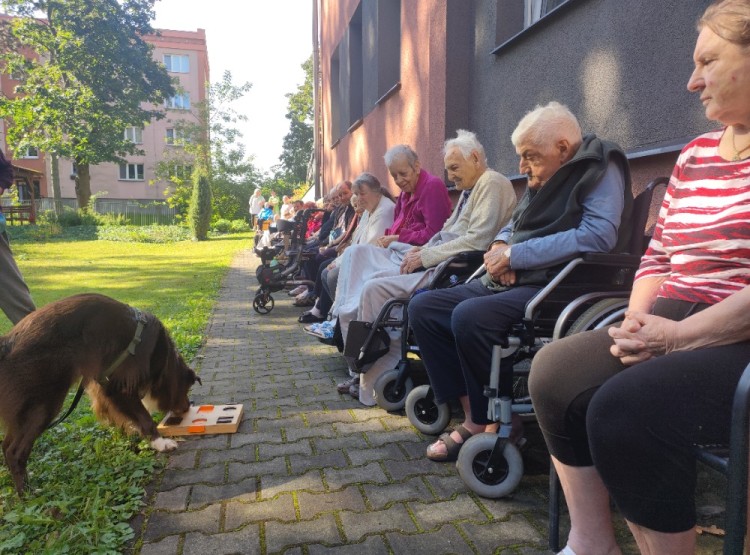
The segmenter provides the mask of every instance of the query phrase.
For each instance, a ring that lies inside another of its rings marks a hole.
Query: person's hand
[[[661,317],[640,312],[628,311],[625,315],[625,319],[620,327],[611,327],[608,332],[614,340],[614,345],[609,349],[613,356],[620,358],[623,364],[628,366],[666,354],[675,350],[677,341],[677,322]]]
[[[505,269],[507,270],[498,276],[493,276],[493,280],[494,282],[504,286],[511,286],[515,284],[516,280],[516,272],[511,269]]]
[[[331,270],[335,269],[336,265],[336,263],[335,262],[331,262],[327,267],[327,270],[331,271]]]
[[[399,235],[386,235],[379,238],[376,242],[377,246],[385,248],[389,246],[393,242],[398,240]]]
[[[504,254],[510,248],[508,245],[496,244],[496,246],[484,254],[484,263],[487,271],[495,283],[501,283],[500,280],[504,274],[510,270],[510,258]],[[515,271],[513,274],[513,280],[515,283]]]
[[[400,274],[406,274],[411,273],[415,271],[423,266],[421,257],[421,253],[419,249],[411,249],[407,253],[402,261],[400,268]]]

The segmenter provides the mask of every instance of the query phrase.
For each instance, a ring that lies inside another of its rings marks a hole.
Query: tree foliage
[[[152,59],[152,47],[141,38],[153,32],[149,22],[153,19],[154,0],[3,0],[0,4],[17,19],[12,20],[1,56],[5,64],[4,72],[21,78],[14,98],[0,98],[0,116],[9,121],[7,141],[16,152],[31,146],[58,156],[72,159],[77,166],[76,192],[80,208],[86,207],[91,194],[88,168],[92,164],[107,162],[125,163],[125,156],[140,153],[136,145],[125,139],[124,130],[130,126],[141,127],[152,119],[161,119],[165,113],[156,107],[175,92],[164,66]],[[151,103],[154,107],[145,109],[142,103]],[[36,53],[30,57],[24,56],[24,51]],[[18,44],[7,44],[10,36]],[[44,14],[44,20],[35,16]]]
[[[208,176],[202,169],[197,167],[193,172],[193,186],[190,204],[189,219],[189,224],[195,240],[206,240],[211,220],[211,193]]]
[[[239,85],[233,83],[231,72],[225,71],[221,80],[209,86],[207,100],[194,104],[194,118],[174,121],[181,148],[173,149],[157,167],[157,178],[169,181],[172,185],[167,201],[172,205],[187,211],[192,193],[192,183],[181,169],[192,166],[195,160],[205,160],[210,176],[212,211],[214,219],[238,219],[246,216],[249,196],[261,178],[250,157],[246,155],[245,147],[240,141],[242,136],[236,124],[247,119],[245,115],[239,113],[232,105],[251,89],[250,82]]]
[[[280,157],[283,178],[291,184],[297,184],[307,181],[307,170],[313,148],[314,133],[313,118],[313,64],[311,55],[301,66],[305,74],[304,84],[299,85],[296,92],[287,94],[288,104],[286,117],[289,121],[289,131],[283,141],[283,151]]]

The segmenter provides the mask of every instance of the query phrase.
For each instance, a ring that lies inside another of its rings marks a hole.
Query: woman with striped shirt
[[[623,325],[574,336],[545,346],[534,359],[530,376],[530,389],[538,419],[563,487],[571,518],[571,531],[563,554],[620,554],[613,531],[609,501],[610,495],[625,517],[642,553],[688,554],[695,552],[695,520],[694,493],[697,472],[692,445],[728,442],[732,398],[741,373],[750,360],[750,122],[750,0],[718,0],[701,17],[694,55],[695,68],[687,88],[699,94],[708,119],[721,122],[723,129],[700,136],[685,147],[677,161],[659,215],[655,232],[637,274]],[[580,352],[590,353],[582,363]]]

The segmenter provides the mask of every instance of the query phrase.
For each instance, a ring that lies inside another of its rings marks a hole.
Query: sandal
[[[448,431],[439,436],[438,440],[429,446],[426,451],[426,455],[428,459],[439,462],[449,462],[456,461],[461,448],[468,439],[474,435],[461,424],[454,429]],[[432,453],[431,447],[441,441],[446,445],[446,453]],[[452,432],[455,431],[462,437],[463,442],[457,442],[450,437]]]

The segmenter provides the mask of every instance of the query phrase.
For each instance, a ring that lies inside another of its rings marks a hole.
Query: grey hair
[[[750,46],[750,4],[745,0],[724,0],[716,1],[708,7],[698,22],[698,32],[707,27],[723,39],[745,48]]]
[[[352,187],[353,192],[357,194],[361,191],[362,187],[366,187],[374,192],[378,192],[382,193],[382,188],[380,183],[378,179],[373,175],[367,172],[362,172],[354,181]]]
[[[385,165],[389,168],[394,163],[396,159],[405,158],[411,168],[415,168],[416,163],[419,159],[417,153],[408,145],[404,144],[400,144],[392,147],[387,150],[384,156]]]
[[[529,142],[538,147],[550,145],[560,139],[566,139],[573,145],[579,145],[582,141],[582,132],[578,120],[568,107],[557,102],[553,101],[546,105],[538,105],[521,119],[511,136],[511,142],[517,148],[521,142]]]
[[[480,155],[480,160],[483,161],[486,159],[484,148],[477,138],[475,133],[462,129],[458,129],[456,133],[456,137],[445,141],[443,151],[444,156],[447,156],[449,152],[455,148],[459,149],[465,159],[468,159],[472,152],[476,152]]]

